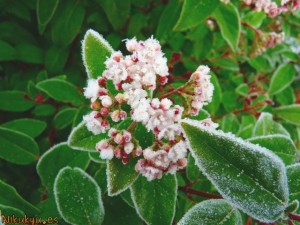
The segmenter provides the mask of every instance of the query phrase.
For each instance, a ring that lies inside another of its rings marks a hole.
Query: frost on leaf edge
[[[81,43],[82,57],[83,62],[86,72],[88,76],[88,78],[92,78],[91,75],[91,73],[88,67],[86,60],[85,44],[86,40],[89,35],[91,35],[96,39],[106,48],[113,53],[114,51],[114,50],[110,44],[103,38],[103,36],[94,30],[92,29],[88,29],[84,36],[84,38]]]
[[[287,185],[285,186],[288,187],[288,184],[286,172],[286,168],[283,162],[276,154],[265,148],[248,142],[238,137],[234,136],[230,133],[224,133],[223,131],[219,130],[215,130],[211,128],[203,126],[199,121],[192,120],[188,118],[187,118],[180,121],[180,124],[185,123],[186,123],[191,126],[207,131],[216,135],[224,137],[243,145],[245,144],[249,146],[250,145],[252,149],[256,149],[254,150],[260,153],[270,157],[281,167],[281,182],[283,182]],[[232,202],[232,198],[224,193],[219,187],[207,173],[198,159],[191,147],[190,141],[187,137],[186,133],[183,128],[183,133],[187,141],[186,142],[190,151],[190,152],[195,160],[196,165],[200,168],[203,173],[212,183],[221,195],[233,205],[254,218],[258,219],[259,221],[269,223],[274,221],[266,219],[267,218],[256,218],[258,217],[252,215],[248,210],[243,207],[238,206],[234,203]],[[289,197],[288,188],[286,188],[284,188],[284,197],[286,198],[287,202],[285,202],[285,209],[288,205],[288,203]]]
[[[103,213],[103,217],[102,222],[103,222],[105,214],[105,210],[102,199],[101,190],[99,186],[95,180],[88,174],[83,170],[82,169],[77,167],[76,168],[72,168],[69,166],[65,166],[67,167],[62,168],[57,175],[54,182],[53,193],[54,193],[55,201],[57,208],[58,211],[62,218],[67,222],[69,222],[63,214],[61,210],[60,206],[58,203],[58,197],[56,188],[59,176],[66,170],[70,169],[72,170],[76,170],[78,171],[90,181],[95,185],[98,198],[99,207],[100,209]],[[76,225],[82,225],[80,224],[73,224]]]

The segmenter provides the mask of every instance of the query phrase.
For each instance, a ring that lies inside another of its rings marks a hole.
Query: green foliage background
[[[257,120],[261,111],[274,114],[268,127],[275,126],[282,133],[286,132],[293,144],[299,149],[300,137],[300,110],[299,53],[294,52],[300,45],[300,15],[299,10],[274,19],[267,18],[263,13],[257,13],[241,6],[240,1],[236,0],[229,5],[223,5],[217,0],[202,1],[156,0],[55,0],[51,1],[39,0],[0,0],[0,139],[0,209],[15,213],[37,215],[43,218],[50,216],[57,217],[61,225],[65,223],[57,212],[51,187],[58,171],[45,181],[42,175],[37,173],[36,166],[40,157],[54,145],[66,141],[72,129],[81,122],[82,116],[89,111],[89,103],[81,96],[87,77],[82,61],[81,50],[81,41],[86,31],[91,28],[102,34],[114,49],[124,51],[123,39],[129,38],[146,39],[152,35],[159,40],[168,59],[176,52],[181,52],[181,60],[175,67],[174,86],[179,85],[188,78],[188,71],[193,71],[201,64],[209,65],[214,73],[212,80],[215,86],[213,102],[205,108],[225,132],[231,132],[245,139],[260,136],[256,132],[268,135],[274,133],[259,129]],[[104,224],[143,224],[132,207],[131,199],[128,193],[123,193],[121,197],[108,197],[105,177],[105,164],[96,163],[95,156],[79,153],[70,153],[71,149],[63,145],[68,158],[57,153],[57,164],[67,165],[81,167],[96,180],[102,190],[105,212]],[[250,57],[252,51],[257,47],[258,43],[253,29],[259,29],[264,32],[285,31],[287,41],[269,50],[257,57]],[[180,187],[188,181],[196,182],[194,188],[216,193],[210,182],[199,173],[190,156],[187,175],[177,176]],[[183,193],[179,193],[175,222],[194,204]],[[22,199],[8,200],[16,194],[6,195],[13,186],[24,199],[32,204],[28,208]],[[209,27],[206,22],[207,17],[213,21],[213,27]],[[298,156],[292,156],[292,162],[300,161]],[[46,169],[53,166],[47,164]],[[7,206],[15,208],[8,210]],[[197,201],[204,200],[197,197]]]

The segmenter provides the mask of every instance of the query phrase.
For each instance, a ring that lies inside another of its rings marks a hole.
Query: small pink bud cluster
[[[256,11],[262,11],[266,13],[269,17],[273,18],[284,12],[288,11],[290,6],[292,11],[293,11],[300,7],[300,0],[282,0],[281,2],[281,6],[279,6],[274,2],[270,0],[244,0],[244,3],[249,6],[253,6],[254,7]]]
[[[210,81],[211,76],[209,75],[210,69],[209,67],[205,66],[199,66],[196,71],[192,74],[190,80],[183,91],[185,94],[187,101],[189,104],[190,108],[189,113],[192,115],[197,115],[204,105],[206,105],[210,102],[212,101],[213,92],[214,88],[213,84]]]
[[[150,90],[154,90],[156,87],[156,83],[157,79],[156,76],[157,74],[160,78],[157,80],[166,83],[168,74],[167,60],[162,53],[160,44],[156,39],[150,38],[145,41],[138,41],[134,38],[135,39],[126,40],[126,46],[128,51],[133,54],[125,56],[119,51],[114,53],[111,57],[107,59],[105,63],[107,69],[102,75],[107,79],[112,80],[117,90],[122,90],[122,84],[134,82],[139,83],[143,87]]]
[[[184,142],[180,141],[171,148],[167,145],[162,149],[154,151],[152,147],[146,148],[143,152],[144,159],[139,160],[135,167],[136,171],[144,176],[150,181],[154,179],[158,179],[162,177],[163,173],[167,173],[174,174],[180,169],[184,168],[186,166],[187,162],[186,156],[187,152],[187,148]]]
[[[257,38],[256,36],[256,42],[253,44],[255,44],[254,51],[251,55],[253,57],[257,56],[261,54],[267,50],[267,48],[272,48],[281,43],[285,40],[285,36],[284,32],[280,33],[270,32],[272,33],[266,33],[260,32],[258,36]]]
[[[89,79],[87,87],[84,90],[84,97],[91,99],[91,108],[95,111],[83,117],[84,120],[89,131],[93,132],[95,134],[103,133],[107,131],[110,127],[110,122],[109,124],[108,119],[109,115],[114,122],[118,122],[127,118],[127,113],[123,110],[117,107],[121,105],[120,96],[114,100],[112,96],[106,88],[106,79],[101,77],[98,80],[94,79]]]
[[[114,156],[115,157],[119,159],[122,159],[122,163],[125,164],[129,163],[131,154],[134,157],[140,156],[142,153],[142,148],[135,143],[137,142],[133,140],[131,133],[125,130],[117,130],[113,128],[109,130],[108,134],[110,138],[111,139],[106,139],[102,140],[96,144],[96,148],[100,153],[100,158],[105,159],[111,160]]]

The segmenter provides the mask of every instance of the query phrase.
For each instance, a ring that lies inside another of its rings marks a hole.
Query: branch
[[[292,213],[288,213],[290,214],[288,215],[290,219],[295,220],[300,222],[300,215]]]
[[[213,194],[200,191],[192,189],[186,186],[187,187],[179,186],[179,190],[180,190],[187,194],[191,194],[202,197],[210,199],[223,199],[223,197],[222,196]]]

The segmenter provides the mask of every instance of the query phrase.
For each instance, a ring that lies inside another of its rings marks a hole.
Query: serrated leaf
[[[52,18],[59,3],[59,0],[45,1],[41,0],[37,0],[36,13],[37,11],[37,18],[40,30],[43,31]]]
[[[56,114],[54,118],[54,124],[57,129],[62,129],[66,127],[71,124],[72,124],[74,118],[77,111],[77,109],[73,108],[65,108]]]
[[[39,153],[39,149],[37,143],[29,136],[20,132],[12,130],[2,127],[0,127],[0,158],[4,159],[12,163],[23,165],[31,164],[37,160]]]
[[[288,203],[288,190],[285,167],[281,159],[276,156],[275,154],[268,150],[235,137],[231,134],[226,134],[220,131],[204,127],[196,121],[186,120],[181,123],[190,146],[191,152],[198,166],[214,185],[224,198],[252,217],[260,221],[267,222],[273,222],[280,218]]]
[[[15,208],[21,210],[27,214],[34,215],[34,214],[39,212],[39,210],[34,206],[19,195],[19,194],[14,187],[0,180],[0,191],[1,195],[0,196],[0,200],[1,204]]]
[[[47,189],[51,192],[53,188],[54,181],[56,176],[61,169],[67,166],[74,167],[78,167],[84,169],[88,166],[89,162],[89,157],[87,153],[79,151],[75,151],[68,146],[67,143],[61,143],[56,145],[51,148],[45,153],[42,156],[39,160],[37,166],[37,172],[39,175],[43,184],[49,188]]]
[[[215,10],[214,15],[221,30],[221,33],[223,37],[227,42],[233,51],[235,52],[238,50],[238,46],[241,30],[241,26],[239,13],[237,9],[234,5],[230,3],[231,4],[220,4],[220,6]]]
[[[150,182],[144,177],[140,176],[133,184],[130,188],[133,202],[134,202],[135,208],[138,214],[147,224],[152,225],[171,225],[175,214],[175,210],[177,193],[177,183],[176,176],[172,175],[164,175],[161,179],[157,179]]]
[[[178,225],[210,225],[214,224],[223,225],[242,225],[243,223],[241,216],[238,210],[232,206],[224,200],[206,200],[196,205],[190,209],[178,223]]]
[[[20,91],[1,91],[0,94],[0,108],[1,110],[17,112],[22,112],[27,110],[33,107],[35,103],[30,101],[25,98],[25,93]]]
[[[54,189],[55,197],[59,213],[65,221],[71,224],[78,225],[86,224],[91,225],[98,225],[102,223],[104,219],[104,210],[102,201],[101,196],[101,191],[95,180],[86,173],[80,168],[76,168],[64,167],[58,174],[55,180]]]
[[[262,136],[274,134],[280,134],[285,135],[289,137],[290,135],[282,125],[278,123],[273,120],[273,115],[269,113],[263,112],[260,116],[256,123],[253,131],[253,135],[256,136]]]
[[[31,137],[34,138],[41,134],[46,127],[47,126],[45,122],[39,120],[33,119],[25,118],[23,119],[18,119],[7,122],[3,124],[1,124],[1,126],[9,129],[12,130],[18,131],[22,133],[26,134]]]
[[[269,89],[269,94],[272,95],[278,94],[278,93],[282,91],[290,85],[293,81],[296,74],[296,71],[294,65],[290,64],[284,64],[278,68],[273,76],[272,76]]]
[[[83,97],[82,95],[73,84],[67,81],[61,79],[53,78],[52,79],[48,79],[37,83],[36,87],[43,91],[44,92],[52,98],[58,101],[66,102],[66,103],[70,102],[74,105],[78,105],[83,101]]]
[[[82,122],[74,128],[73,129],[68,139],[68,145],[73,148],[77,150],[96,152],[95,145],[96,147],[96,143],[103,139],[107,138],[109,136],[105,133],[103,133],[96,135],[95,135],[86,128],[85,122]]]
[[[251,143],[258,144],[261,146],[266,148],[272,151],[281,158],[286,165],[290,165],[290,164],[294,163],[295,160],[297,155],[297,151],[296,147],[290,137],[283,135],[279,134],[275,134],[273,135],[261,136],[248,139]]]
[[[108,160],[107,163],[107,173],[108,195],[110,196],[114,196],[119,194],[129,188],[132,184],[137,178],[139,174],[135,171],[135,166],[137,162],[137,158],[130,158],[130,162],[128,164],[124,165],[120,159],[114,158],[112,160]]]
[[[276,116],[277,115],[279,117],[283,119],[287,122],[296,125],[300,126],[300,104],[296,104],[292,105],[284,106],[276,108],[273,109]]]
[[[91,29],[86,32],[84,39],[82,43],[82,53],[83,61],[87,74],[89,78],[97,78],[97,77],[102,75],[102,73],[105,69],[105,65],[104,63],[107,57],[109,57],[114,51],[107,41],[98,33]]]
[[[175,31],[181,31],[194,27],[198,25],[208,17],[216,8],[220,3],[220,1],[216,0],[204,1],[206,0],[185,0],[183,4],[183,7],[179,18],[174,28]]]
[[[288,166],[287,168],[287,172],[289,188],[290,194],[289,193],[290,201],[291,202],[294,200],[298,200],[300,203],[300,163],[296,163],[296,164]]]

